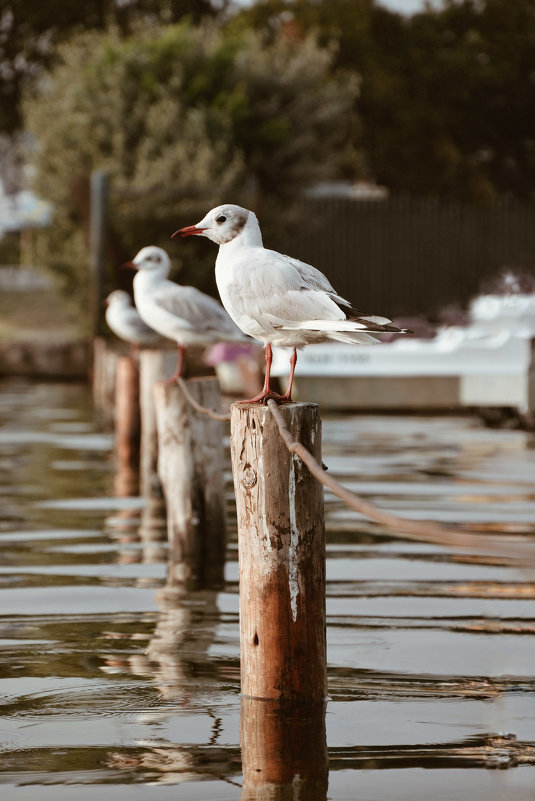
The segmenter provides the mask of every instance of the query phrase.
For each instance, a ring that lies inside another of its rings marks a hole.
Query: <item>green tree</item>
[[[238,27],[222,31],[211,24],[198,27],[185,23],[121,39],[115,33],[86,35],[64,46],[61,63],[50,74],[41,94],[27,100],[27,125],[34,138],[33,163],[36,170],[35,187],[40,196],[51,201],[55,209],[55,222],[43,241],[42,260],[65,277],[66,284],[76,293],[83,287],[87,261],[82,225],[87,211],[86,185],[89,174],[96,168],[107,170],[113,182],[112,224],[115,235],[115,260],[131,257],[142,245],[162,244],[182,266],[181,280],[192,281],[206,289],[212,288],[214,253],[194,242],[178,247],[168,239],[175,227],[198,220],[210,207],[228,201],[254,208],[261,216],[265,231],[280,229],[297,218],[303,187],[334,174],[354,157],[347,147],[355,121],[352,109],[357,90],[357,80],[352,74],[331,75],[332,52],[319,47],[311,37],[297,41],[282,35],[266,46],[260,36]]]
[[[305,35],[313,31],[321,43],[335,42],[337,46],[334,66],[353,70],[361,76],[358,110],[361,122],[355,145],[363,150],[370,176],[397,192],[435,194],[464,199],[485,199],[506,193],[521,198],[533,197],[535,190],[535,7],[533,0],[443,0],[441,8],[429,7],[408,18],[383,8],[373,0],[261,0],[240,15],[257,29],[274,32],[288,25]]]
[[[44,69],[49,69],[57,59],[57,45],[78,33],[91,30],[103,30],[113,25],[126,36],[136,25],[157,21],[167,23],[176,22],[186,16],[198,23],[204,16],[214,16],[226,7],[225,1],[214,4],[209,0],[129,0],[121,2],[113,0],[31,0],[0,0],[0,132],[12,134],[21,128],[21,99],[24,91],[34,88]]]

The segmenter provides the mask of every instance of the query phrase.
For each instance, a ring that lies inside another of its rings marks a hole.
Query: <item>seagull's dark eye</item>
[[[222,215],[215,219],[218,224],[221,224],[225,222],[226,221],[226,217],[223,215]]]

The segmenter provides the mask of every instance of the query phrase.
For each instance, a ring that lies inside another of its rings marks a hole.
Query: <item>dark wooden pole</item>
[[[158,382],[154,388],[158,437],[158,470],[166,502],[169,546],[169,561],[175,576],[168,576],[168,583],[183,584],[192,588],[215,585],[223,580],[226,539],[223,472],[223,423],[200,414],[189,404],[179,385]],[[200,405],[218,412],[220,408],[220,395],[217,379],[211,377],[187,380],[188,391]]]
[[[90,220],[89,243],[91,270],[91,306],[93,335],[98,336],[103,332],[104,310],[103,306],[105,277],[107,225],[108,210],[109,178],[105,172],[95,171],[91,174],[90,189]]]
[[[243,695],[255,698],[323,701],[326,695],[325,586],[325,545],[323,489],[298,457],[289,453],[269,409],[260,404],[233,404],[231,411],[231,452],[237,508],[240,574],[240,610],[241,686]],[[295,403],[280,406],[289,432],[321,461],[321,422],[317,404]]]

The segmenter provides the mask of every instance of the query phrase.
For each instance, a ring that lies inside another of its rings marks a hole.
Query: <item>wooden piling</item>
[[[223,470],[223,422],[199,414],[189,403],[179,385],[158,382],[154,388],[158,437],[158,472],[166,501],[169,548],[169,564],[173,566],[173,576],[168,575],[168,583],[183,584],[191,588],[214,585],[223,581],[226,536],[225,522]],[[218,412],[220,408],[220,396],[217,378],[190,379],[187,383],[188,391],[200,405]]]
[[[325,702],[285,702],[242,698],[241,709],[241,748],[243,783],[242,801],[326,801],[328,787],[328,758],[326,741]]]
[[[120,482],[131,482],[135,479],[135,483],[138,485],[140,442],[139,367],[131,356],[120,356],[117,362],[116,388],[115,395],[115,448],[117,468],[117,473]],[[130,494],[137,494],[138,486],[135,491]]]
[[[106,424],[112,424],[114,419],[116,373],[118,354],[112,349],[103,337],[96,337],[93,341],[92,390],[95,407],[100,418]]]
[[[164,380],[172,374],[176,363],[176,350],[152,349],[142,349],[139,355],[140,363],[140,393],[141,427],[140,480],[140,494],[145,498],[162,496],[157,470],[158,448],[155,403],[153,389],[156,382]]]
[[[298,457],[289,453],[269,409],[261,404],[233,404],[231,411],[231,450],[237,509],[240,575],[241,694],[254,698],[322,701],[326,696],[325,583],[325,543],[323,489]],[[279,407],[292,436],[306,447],[321,461],[321,422],[317,404],[295,403]]]

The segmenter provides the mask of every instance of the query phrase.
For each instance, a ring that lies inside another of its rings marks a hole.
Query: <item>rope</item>
[[[175,380],[180,387],[185,396],[187,401],[196,411],[213,419],[221,421],[230,421],[230,414],[226,414],[218,413],[210,409],[199,404],[195,398],[190,394],[185,381],[179,377]]]
[[[345,502],[348,507],[391,530],[396,537],[460,548],[474,549],[480,553],[482,548],[493,555],[521,560],[524,566],[535,564],[535,549],[531,543],[505,542],[503,538],[485,535],[474,535],[462,531],[449,529],[440,524],[429,521],[419,521],[402,518],[384,511],[349,491],[323,470],[321,465],[307,449],[293,438],[277,405],[273,400],[268,400],[267,405],[278,427],[279,432],[289,451],[297,455],[307,467],[314,478],[326,487],[335,495]]]

